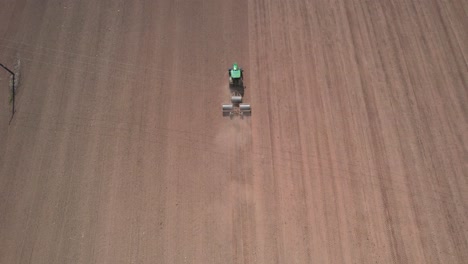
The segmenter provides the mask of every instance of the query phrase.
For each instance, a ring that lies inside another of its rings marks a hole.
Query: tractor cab
[[[232,68],[230,69],[229,70],[229,82],[231,86],[242,86],[243,74],[243,70],[239,67],[238,67],[237,63],[234,63]]]
[[[242,76],[242,74],[241,69],[237,68],[236,70],[232,69],[230,71],[230,76],[235,79],[241,78]]]

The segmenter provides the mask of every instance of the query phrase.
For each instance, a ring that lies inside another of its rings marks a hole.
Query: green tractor
[[[251,115],[251,108],[250,104],[243,103],[244,90],[245,88],[243,84],[243,69],[239,68],[237,63],[234,63],[231,69],[228,70],[229,75],[229,79],[231,98],[231,104],[223,104],[222,106],[223,116],[229,116],[232,118],[235,116],[240,116],[242,117],[246,115],[249,116]]]
[[[237,63],[234,63],[231,69],[228,70],[229,76],[229,82],[230,86],[238,87],[242,87],[243,85],[243,70],[240,68],[239,68]]]

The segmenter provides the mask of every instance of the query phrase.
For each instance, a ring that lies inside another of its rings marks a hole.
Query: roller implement
[[[231,104],[223,104],[222,106],[223,116],[230,116],[231,118],[234,116],[239,116],[243,117],[245,115],[251,115],[251,108],[250,104],[242,104],[244,92],[245,87],[243,83],[243,72],[242,68],[238,67],[237,63],[234,63],[231,69],[228,70],[229,76],[229,86],[231,97]]]

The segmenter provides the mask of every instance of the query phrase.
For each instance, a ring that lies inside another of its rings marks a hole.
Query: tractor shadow
[[[229,86],[229,87],[231,94],[239,94],[243,97],[244,97],[244,93],[246,88],[247,88],[246,86],[242,84],[240,85],[233,85],[235,84]]]

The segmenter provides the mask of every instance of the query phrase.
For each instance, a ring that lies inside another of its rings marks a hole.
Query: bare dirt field
[[[21,60],[16,113],[9,125],[8,73],[0,71],[0,263],[13,263],[268,263],[467,263],[468,252],[468,2],[463,0],[402,0],[384,1],[348,0],[245,0],[231,1],[209,0],[80,0],[0,0],[0,63],[10,66]],[[245,69],[246,101],[252,105],[252,117],[230,119],[221,115],[221,104],[229,102],[227,70],[235,60]]]

